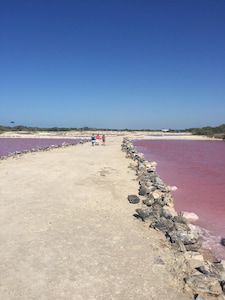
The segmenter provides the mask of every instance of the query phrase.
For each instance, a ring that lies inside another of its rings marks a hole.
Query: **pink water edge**
[[[53,145],[61,145],[64,143],[72,144],[76,144],[80,142],[82,140],[79,138],[70,139],[64,138],[13,138],[0,138],[0,156],[4,156],[9,154],[10,153],[18,151],[29,150],[33,148],[40,147],[42,148],[47,147]]]
[[[179,189],[172,192],[175,202],[175,208],[177,212],[183,211],[188,212],[195,212],[200,219],[194,223],[202,229],[204,239],[203,246],[210,249],[221,259],[225,259],[225,247],[221,246],[220,242],[221,238],[225,237],[225,149],[225,142],[221,141],[201,140],[135,140],[133,143],[137,150],[145,155],[145,159],[157,162],[157,172],[166,185],[175,186]]]

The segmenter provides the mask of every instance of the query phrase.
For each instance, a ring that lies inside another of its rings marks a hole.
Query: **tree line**
[[[92,128],[87,126],[80,128],[75,128],[57,127],[45,128],[35,127],[31,127],[22,125],[14,126],[1,126],[0,124],[0,133],[2,133],[8,131],[22,131],[26,132],[47,131],[57,132],[68,131],[99,131],[97,130],[106,131],[147,131],[152,132],[150,131],[155,131],[157,130],[145,129],[138,130],[132,129],[134,130],[128,129],[116,129],[96,128]],[[194,135],[201,135],[223,139],[225,140],[225,124],[222,124],[222,125],[214,127],[208,126],[200,128],[188,128],[184,130],[175,130],[169,129],[168,132],[190,132]]]
[[[225,124],[222,124],[222,125],[214,127],[208,126],[200,128],[189,128],[184,131],[190,132],[194,135],[203,135],[211,137],[220,138],[225,139]]]

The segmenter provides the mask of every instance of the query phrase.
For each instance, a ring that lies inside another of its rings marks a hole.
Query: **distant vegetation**
[[[97,128],[91,128],[87,126],[79,128],[75,128],[57,127],[46,128],[34,127],[30,127],[22,125],[14,126],[1,126],[0,124],[0,133],[6,132],[9,131],[14,131],[16,132],[21,131],[29,133],[31,132],[35,132],[40,131],[38,132],[50,131],[54,132],[73,131],[96,131],[97,133],[98,129],[100,131],[120,131],[119,129],[115,129]],[[125,131],[130,131],[127,129],[122,129]]]
[[[223,139],[225,140],[225,124],[215,127],[208,126],[200,128],[190,128],[185,130],[185,131],[190,132],[194,135],[204,135],[210,137],[218,138]]]
[[[156,130],[146,129],[137,130],[125,129],[117,129],[95,128],[91,128],[87,126],[80,128],[76,128],[54,127],[48,128],[30,127],[22,125],[14,126],[1,126],[0,124],[0,133],[6,132],[9,131],[21,131],[29,133],[35,132],[40,131],[38,132],[50,131],[54,132],[71,131],[103,131],[105,130],[110,131],[150,131],[148,132],[154,131]],[[225,124],[215,127],[208,126],[200,128],[190,128],[183,130],[175,130],[169,129],[165,131],[169,132],[190,132],[194,135],[204,135],[210,137],[218,138],[223,139],[225,140]],[[13,123],[15,122],[10,122]]]

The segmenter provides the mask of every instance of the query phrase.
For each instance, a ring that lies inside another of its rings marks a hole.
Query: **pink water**
[[[4,156],[8,154],[16,151],[29,150],[36,147],[40,147],[42,148],[47,147],[53,145],[60,145],[64,143],[73,144],[79,143],[82,140],[77,138],[71,139],[61,138],[63,139],[55,138],[26,138],[0,138],[0,156]]]
[[[137,150],[145,155],[145,159],[157,162],[157,172],[166,185],[176,186],[178,189],[172,193],[175,201],[175,208],[177,212],[182,211],[193,212],[197,214],[199,219],[195,224],[199,226],[203,229],[205,238],[204,245],[212,250],[220,259],[225,259],[225,247],[220,245],[220,239],[225,236],[225,141],[193,140],[137,140],[132,142]]]

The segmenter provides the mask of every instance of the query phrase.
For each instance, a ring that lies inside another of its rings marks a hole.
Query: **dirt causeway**
[[[112,136],[106,138],[106,145],[92,146],[90,142],[41,152],[29,153],[18,157],[0,161],[0,227],[0,299],[5,300],[114,300],[188,300],[193,299],[193,295],[183,290],[183,279],[174,270],[174,265],[178,263],[162,233],[149,228],[147,224],[136,219],[133,215],[140,204],[130,204],[127,199],[128,194],[138,194],[138,183],[134,171],[130,166],[133,162],[125,157],[125,153],[121,151],[122,136]]]

